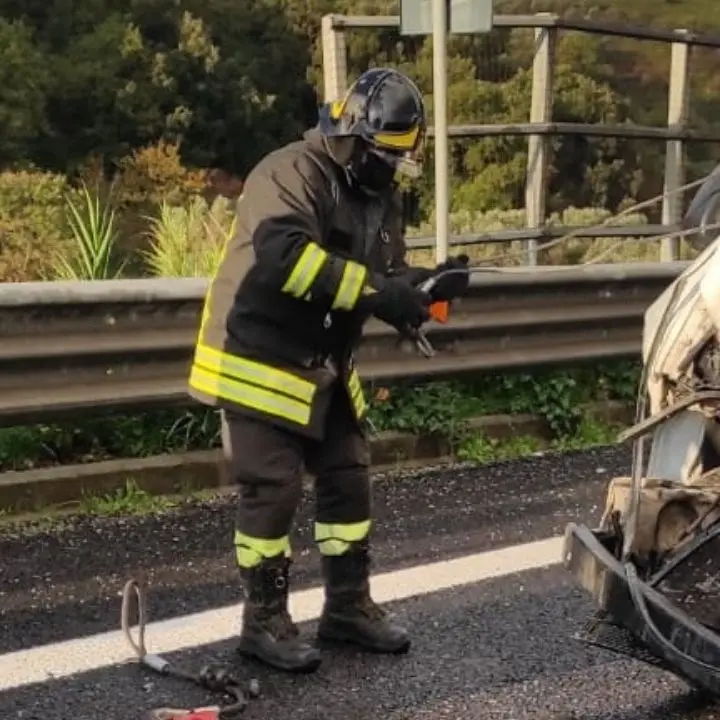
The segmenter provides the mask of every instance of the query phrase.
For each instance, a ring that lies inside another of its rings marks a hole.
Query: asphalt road
[[[720,711],[669,674],[582,645],[572,639],[593,608],[559,566],[504,577],[394,603],[390,609],[414,631],[412,653],[400,658],[368,657],[345,651],[332,652],[318,674],[295,679],[234,661],[241,676],[260,678],[263,695],[246,710],[247,720],[441,720],[521,720],[532,717],[541,720],[720,720]],[[0,654],[118,628],[120,588],[131,572],[143,567],[151,581],[152,621],[223,606],[240,600],[229,545],[233,515],[232,496],[152,518],[86,519],[58,529],[0,535]],[[615,448],[600,451],[538,458],[477,469],[459,467],[389,477],[376,484],[376,566],[384,572],[559,535],[570,520],[595,521],[600,514],[606,479],[627,469],[628,453]],[[133,665],[122,665],[0,692],[1,720],[139,720],[152,707],[198,705],[213,699],[180,683],[152,676]],[[299,514],[296,547],[296,588],[317,585],[317,556],[310,552],[310,497]],[[183,664],[233,658],[231,642],[177,654]],[[311,633],[316,623],[303,626]]]

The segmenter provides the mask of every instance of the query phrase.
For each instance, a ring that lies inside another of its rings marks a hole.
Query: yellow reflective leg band
[[[345,262],[341,280],[333,302],[332,309],[352,310],[355,306],[358,300],[367,276],[367,269],[362,265],[352,261]]]
[[[256,566],[264,559],[276,557],[280,555],[285,555],[285,557],[290,557],[291,551],[289,536],[273,539],[255,538],[236,530],[234,538],[234,543],[236,550],[236,560],[239,567],[244,568],[251,568]]]
[[[304,249],[282,289],[283,292],[290,294],[298,298],[302,298],[310,288],[312,284],[316,279],[322,267],[328,256],[327,252],[320,247],[317,243],[311,242]]]
[[[315,523],[315,540],[319,547],[320,551],[323,555],[335,556],[344,554],[352,544],[362,540],[369,534],[371,526],[371,519],[355,523]]]
[[[357,417],[361,417],[365,412],[367,407],[360,379],[357,371],[353,370],[348,380],[348,388],[355,412]]]

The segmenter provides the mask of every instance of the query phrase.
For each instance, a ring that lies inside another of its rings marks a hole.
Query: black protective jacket
[[[236,229],[213,280],[207,297],[190,380],[190,394],[203,403],[261,417],[316,439],[322,436],[329,394],[340,377],[344,382],[359,418],[366,409],[352,355],[362,336],[362,328],[367,316],[355,307],[373,273],[386,275],[406,270],[401,196],[395,189],[383,198],[372,198],[351,188],[341,167],[331,158],[324,138],[314,129],[299,140],[266,156],[248,176],[238,206]],[[333,146],[335,156],[344,149]]]

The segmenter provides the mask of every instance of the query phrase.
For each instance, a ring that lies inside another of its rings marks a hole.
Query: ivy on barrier
[[[370,425],[376,432],[392,430],[420,435],[430,434],[447,438],[456,446],[468,437],[468,420],[472,417],[493,414],[532,414],[544,418],[557,439],[577,437],[583,426],[583,405],[593,401],[611,400],[632,401],[635,396],[640,369],[638,363],[622,361],[561,369],[476,376],[466,380],[421,383],[401,382],[388,387],[371,384],[366,388],[370,401]],[[0,471],[31,469],[37,467],[97,461],[122,457],[141,457],[218,447],[220,442],[218,414],[208,408],[201,407],[186,411],[161,410],[139,414],[110,415],[71,422],[0,429]]]

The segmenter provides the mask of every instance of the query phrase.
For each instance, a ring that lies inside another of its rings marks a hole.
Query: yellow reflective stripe
[[[348,387],[353,405],[357,416],[361,417],[364,413],[367,407],[360,379],[356,370],[353,370],[348,380]]]
[[[361,292],[367,276],[367,270],[364,266],[352,261],[345,261],[342,277],[336,294],[333,302],[332,309],[352,310],[356,304]]]
[[[311,242],[306,246],[283,287],[282,291],[298,298],[303,297],[316,279],[328,255],[317,243]]]
[[[234,538],[234,543],[236,550],[236,556],[237,564],[243,568],[248,568],[256,566],[265,558],[272,558],[282,554],[289,558],[291,551],[290,542],[288,536],[275,539],[256,538],[237,531],[236,530]]]
[[[349,377],[348,381],[348,385],[350,389],[353,393],[357,392],[358,390],[362,390],[361,382],[358,374],[356,370],[352,370]]]
[[[315,539],[319,546],[320,552],[325,555],[340,555],[347,551],[352,543],[358,542],[366,537],[370,533],[371,521],[368,520],[350,524],[336,523],[331,524],[315,522]]]
[[[332,539],[330,539],[318,542],[319,549],[321,554],[327,556],[340,556],[347,552],[351,548],[351,543],[345,541]]]
[[[341,540],[348,542],[358,542],[367,536],[371,527],[371,521],[370,519],[354,523],[328,523],[316,522],[314,528],[315,541],[319,542],[330,539]]]
[[[231,243],[235,235],[237,224],[237,215],[235,214],[231,223],[231,226],[225,238],[218,260],[208,287],[202,311],[200,327],[198,337],[202,336],[204,328],[209,318],[212,299],[212,287],[219,272],[226,259],[231,246]],[[242,200],[243,196],[241,194],[238,199],[238,203]]]
[[[220,376],[207,371],[195,364],[191,371],[189,383],[191,387],[209,396],[221,399],[290,421],[305,426],[309,424],[311,413],[311,406],[267,390]]]
[[[413,150],[417,144],[420,131],[419,125],[415,127],[406,132],[392,133],[376,133],[373,137],[374,141],[379,145],[398,150]]]
[[[236,356],[199,343],[196,349],[195,362],[207,370],[217,374],[221,374],[240,381],[253,383],[274,391],[281,392],[308,403],[312,401],[316,388],[314,384],[285,371],[279,370],[258,362]]]
[[[349,93],[342,99],[333,101],[330,105],[329,113],[332,119],[336,120],[340,119],[345,107],[350,93]]]
[[[366,402],[363,396],[362,392],[352,396],[352,400],[355,412],[357,417],[362,417],[367,407]]]

